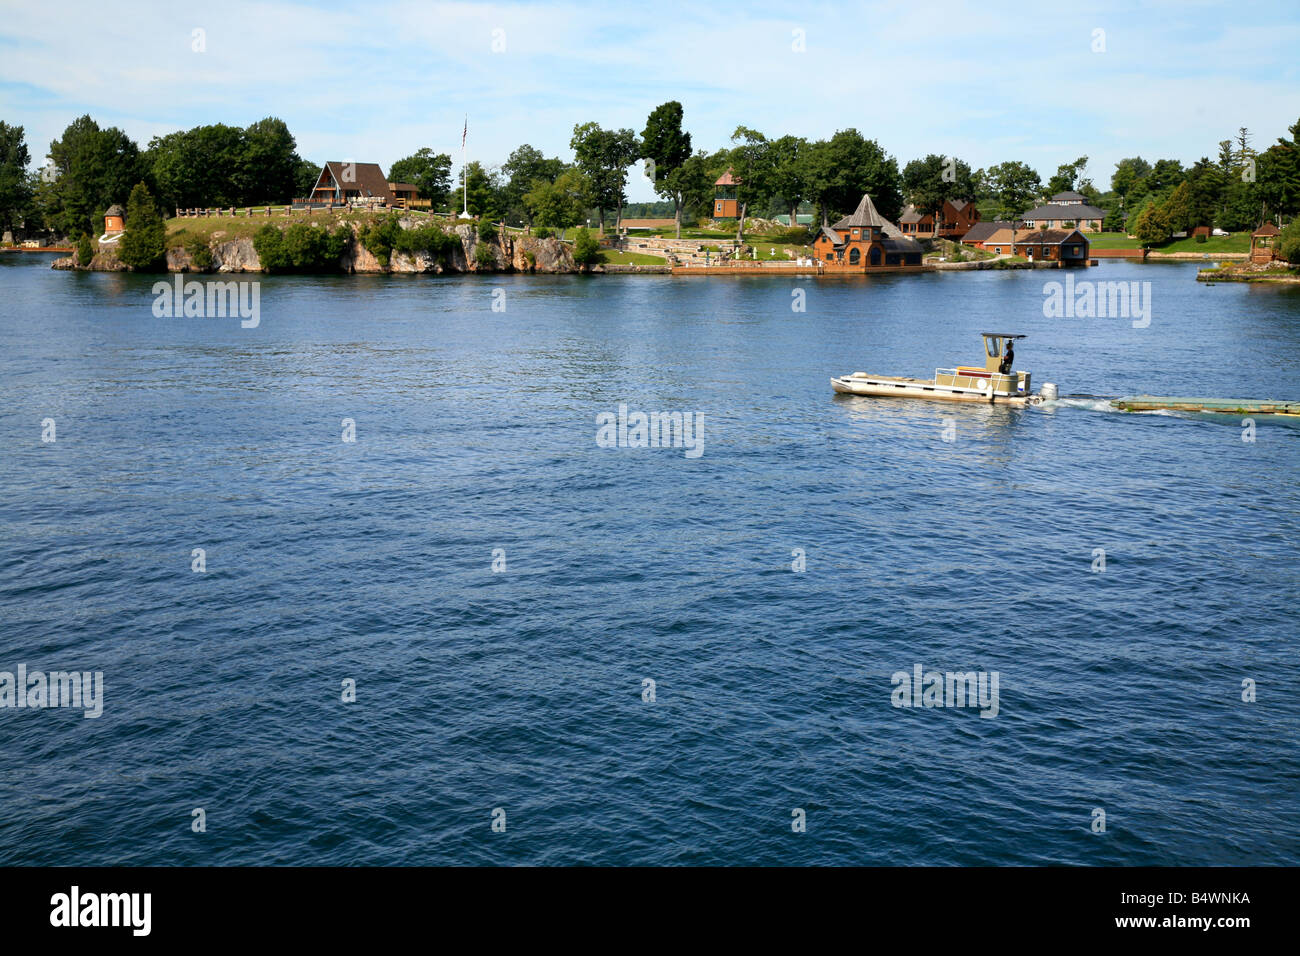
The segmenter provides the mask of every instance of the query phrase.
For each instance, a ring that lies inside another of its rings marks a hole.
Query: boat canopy
[[[984,337],[995,337],[1003,339],[1022,339],[1026,337],[1026,334],[1017,334],[990,332],[979,333]]]

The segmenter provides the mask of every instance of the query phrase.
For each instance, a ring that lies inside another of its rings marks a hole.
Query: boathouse
[[[1010,221],[993,220],[980,222],[971,227],[961,238],[962,245],[988,250],[999,254],[1012,252],[1014,240],[1025,235],[1026,231],[1022,225],[1018,225]],[[1018,235],[1012,231],[1018,229]]]
[[[877,268],[892,268],[921,267],[923,250],[916,241],[903,235],[899,228],[884,218],[876,209],[869,195],[864,194],[855,212],[832,225],[821,228],[813,243],[814,255],[827,271],[845,270],[867,272]]]
[[[1090,244],[1088,239],[1077,229],[1062,230],[1040,229],[1026,232],[1017,236],[1014,246],[1014,253],[1035,261],[1054,261],[1064,265],[1087,266]]]

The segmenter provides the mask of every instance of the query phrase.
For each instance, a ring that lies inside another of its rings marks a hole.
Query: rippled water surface
[[[1151,282],[1152,320],[1043,318],[1043,271],[829,280],[636,277],[264,278],[256,330],[228,318],[154,318],[151,277],[53,273],[45,256],[0,256],[0,670],[102,670],[105,713],[0,709],[0,863],[11,864],[860,864],[1300,864],[1299,427],[1260,418],[1248,443],[1240,419],[1100,412],[1087,399],[1025,410],[833,397],[828,377],[856,370],[915,375],[979,359],[979,330],[1025,331],[1018,364],[1069,393],[1300,398],[1300,290],[1195,283],[1193,265],[1106,264],[1085,277]],[[695,412],[703,418],[704,454],[597,447],[596,414],[630,409]],[[999,710],[891,707],[892,673],[925,670],[999,672]],[[190,832],[193,809],[206,810],[207,833]],[[793,809],[807,811],[807,833],[791,832]],[[506,833],[490,831],[494,807],[506,810]],[[341,442],[342,419],[356,421],[356,443]],[[207,573],[191,571],[193,549],[205,549]],[[794,288],[806,288],[806,312],[791,311]],[[45,418],[55,419],[57,441],[40,441]],[[356,703],[341,701],[344,680],[356,680]]]

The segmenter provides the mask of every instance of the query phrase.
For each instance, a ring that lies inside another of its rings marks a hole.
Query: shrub
[[[210,248],[207,242],[196,237],[185,247],[192,264],[197,271],[209,271],[215,262]]]
[[[292,271],[321,271],[336,267],[339,258],[347,248],[351,235],[346,225],[332,232],[328,229],[310,226],[304,223],[297,223],[282,232],[275,225],[267,223],[255,234],[253,242],[263,268],[269,272]]]
[[[586,227],[580,227],[575,231],[573,256],[576,263],[583,265],[595,264],[601,262],[601,254],[599,242],[592,236]]]
[[[530,271],[535,270],[536,266],[536,255],[531,251],[526,251],[524,255]]]
[[[359,238],[363,246],[376,257],[382,267],[387,268],[392,250],[402,231],[396,216],[390,215],[376,222],[369,223],[359,232]]]
[[[89,266],[95,252],[91,237],[87,234],[83,233],[77,241],[76,254],[78,266],[85,268]]]
[[[779,230],[770,237],[773,242],[804,245],[808,244],[810,237],[808,228],[804,226],[797,226],[790,228]]]
[[[479,242],[475,248],[475,262],[479,269],[489,269],[496,267],[496,258],[495,253],[491,245],[486,242]]]
[[[400,230],[394,239],[392,248],[396,251],[409,255],[425,253],[445,264],[451,252],[459,246],[459,237],[444,232],[438,225],[430,224],[418,228],[407,230]]]
[[[533,231],[533,236],[540,239],[545,238],[550,238],[554,236],[554,232],[550,228],[543,226],[538,226]]]
[[[495,224],[485,218],[478,224],[478,234],[479,238],[488,242],[494,242],[497,237],[497,230]]]
[[[1294,265],[1300,265],[1300,216],[1297,216],[1284,228],[1276,241],[1279,255],[1288,262]]]
[[[126,221],[126,231],[119,243],[119,257],[127,265],[134,269],[146,270],[156,268],[164,258],[166,250],[165,237],[165,225],[146,186],[139,182],[132,190],[128,202]]]
[[[1195,237],[1195,242],[1199,243],[1203,243],[1207,242],[1208,238],[1205,233],[1198,233]]]

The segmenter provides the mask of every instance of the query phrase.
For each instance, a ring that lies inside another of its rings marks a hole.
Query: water
[[[833,397],[828,378],[856,370],[918,375],[979,358],[978,331],[1023,331],[1018,364],[1070,393],[1300,398],[1300,290],[1194,283],[1194,265],[1105,264],[1086,277],[1152,282],[1151,327],[1120,319],[1044,319],[1041,271],[892,277],[860,281],[638,277],[266,277],[258,329],[229,318],[155,319],[150,277],[53,273],[43,256],[0,256],[0,488],[0,668],[102,670],[106,701],[99,720],[68,710],[0,710],[0,864],[1295,864],[1300,861],[1300,661],[1296,654],[1299,427],[1260,418],[1250,444],[1239,420],[1111,413],[1084,399],[1024,410]],[[618,407],[702,414],[705,454],[597,447],[595,416]],[[924,669],[1000,673],[1000,710],[891,707],[891,673]],[[791,312],[794,287],[807,289],[807,312]],[[807,833],[791,832],[794,808],[807,811]],[[356,443],[341,442],[342,419],[356,420]],[[493,808],[506,810],[506,833],[491,832]],[[194,548],[206,550],[206,574],[190,570]],[[1242,679],[1257,681],[1257,701],[1242,702]],[[195,808],[206,811],[207,833],[190,831]],[[41,443],[44,418],[55,419],[57,441]],[[356,680],[357,702],[341,701],[343,680]],[[1106,810],[1106,833],[1091,832],[1095,808]]]

